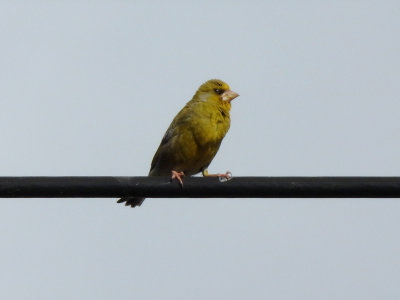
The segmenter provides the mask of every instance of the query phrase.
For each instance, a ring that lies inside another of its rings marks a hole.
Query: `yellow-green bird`
[[[181,110],[175,117],[166,132],[156,152],[152,161],[149,176],[167,176],[172,175],[172,179],[176,178],[182,186],[182,181],[181,176],[187,175],[188,176],[201,172],[203,176],[216,176],[228,178],[231,173],[219,174],[208,174],[207,168],[216,154],[224,137],[230,126],[230,115],[231,101],[240,95],[230,90],[229,85],[218,79],[211,79],[201,85],[196,92],[193,97]],[[134,207],[142,204],[145,198],[133,197],[123,197],[116,202],[121,203],[125,202],[125,205]]]

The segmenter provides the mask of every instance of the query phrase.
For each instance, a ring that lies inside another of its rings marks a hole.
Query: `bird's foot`
[[[221,182],[224,182],[230,180],[232,177],[232,173],[229,171],[225,172],[227,173],[208,174],[208,170],[204,170],[203,172],[203,176],[206,177],[218,177]]]
[[[179,181],[181,187],[183,187],[183,181],[182,181],[181,177],[185,176],[184,172],[178,172],[174,170],[171,170],[171,180],[176,179]]]

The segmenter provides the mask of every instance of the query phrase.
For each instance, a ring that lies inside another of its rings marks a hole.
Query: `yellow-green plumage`
[[[152,161],[149,176],[166,176],[170,175],[172,170],[183,172],[188,176],[205,171],[216,154],[224,137],[230,126],[230,101],[239,95],[229,90],[229,85],[220,80],[214,79],[208,81],[201,85],[193,97],[182,109],[173,120],[166,132]],[[118,202],[126,202],[126,205],[137,206],[143,202],[144,198],[128,197],[119,200]]]

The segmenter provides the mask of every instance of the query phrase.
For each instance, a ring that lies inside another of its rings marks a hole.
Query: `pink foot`
[[[210,174],[209,175],[207,170],[204,170],[203,172],[203,176],[206,177],[219,177],[220,179],[221,181],[221,179],[225,181],[230,180],[232,177],[232,173],[229,171],[228,171],[225,173]]]
[[[184,172],[178,172],[174,170],[171,170],[171,175],[172,173],[171,179],[174,180],[172,179],[177,179],[179,182],[181,186],[182,188],[183,186],[183,182],[181,178],[181,176],[184,176],[185,175]]]

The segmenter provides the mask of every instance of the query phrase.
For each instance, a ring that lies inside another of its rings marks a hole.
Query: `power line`
[[[226,182],[220,182],[218,178],[188,177],[184,178],[184,185],[182,189],[177,181],[172,181],[167,177],[113,177],[109,176],[91,177],[83,177],[74,176],[70,177],[0,177],[0,198],[117,198],[125,196],[135,196],[153,198],[400,198],[400,177],[234,177]]]

